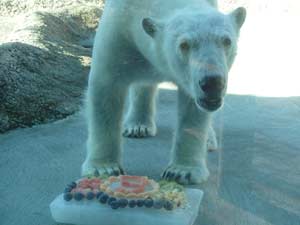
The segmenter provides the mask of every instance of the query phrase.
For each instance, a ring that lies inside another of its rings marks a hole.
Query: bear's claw
[[[191,166],[173,165],[171,166],[170,166],[164,171],[162,175],[162,179],[164,179],[168,181],[174,181],[178,183],[186,185],[189,184],[198,184],[203,182],[206,181],[209,175],[209,171],[207,170],[206,166],[199,166],[197,167]]]
[[[104,175],[113,176],[117,176],[125,174],[124,170],[117,164],[106,164],[102,166],[87,167],[83,167],[82,170],[82,176],[87,176],[91,175],[98,176]]]
[[[125,137],[134,138],[139,138],[155,136],[156,132],[156,128],[153,126],[154,127],[143,125],[134,125],[132,126],[125,126],[123,133],[124,138]]]

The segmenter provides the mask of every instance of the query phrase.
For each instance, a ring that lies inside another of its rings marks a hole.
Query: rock
[[[99,7],[103,7],[103,0],[66,0],[62,1],[58,0],[1,0],[0,3],[0,16],[12,16],[35,11],[39,11],[44,10],[48,12],[50,11],[54,11],[54,12],[63,8],[72,7],[72,8],[85,5],[91,5]]]
[[[13,1],[0,1],[1,16],[5,13],[5,17],[0,17],[0,62],[0,133],[19,127],[25,127],[57,120],[67,117],[80,109],[87,82],[92,50],[89,46],[82,46],[82,42],[91,38],[94,34],[100,17],[102,13],[102,5],[94,4],[100,1],[76,1],[77,5],[71,1]],[[43,9],[43,11],[24,13],[31,8]],[[52,2],[58,2],[59,6],[49,4]],[[15,13],[21,13],[13,17],[7,17]],[[7,11],[1,11],[4,7]]]

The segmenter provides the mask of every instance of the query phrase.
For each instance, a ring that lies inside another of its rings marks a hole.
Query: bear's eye
[[[222,43],[224,47],[230,47],[232,44],[232,42],[230,38],[225,36],[225,37],[222,38]]]
[[[184,42],[181,42],[179,46],[181,51],[184,53],[187,53],[189,51],[190,47],[189,43],[186,41],[182,41]]]

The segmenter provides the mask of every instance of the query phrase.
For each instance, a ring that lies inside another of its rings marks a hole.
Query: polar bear
[[[184,184],[197,184],[206,180],[209,175],[206,163],[206,158],[208,134],[213,132],[210,127],[212,114],[222,106],[224,97],[226,92],[228,72],[233,63],[237,49],[237,42],[240,29],[244,22],[246,15],[245,9],[241,7],[226,15],[218,12],[216,0],[107,0],[99,28],[96,34],[86,100],[86,107],[88,127],[87,155],[82,167],[82,176],[96,172],[116,175],[124,173],[121,165],[122,139],[122,128],[125,97],[130,87],[130,109],[125,119],[123,135],[140,137],[156,135],[156,126],[154,120],[155,109],[154,104],[157,84],[166,80],[175,83],[178,87],[178,120],[170,162],[162,174],[163,179],[172,180]]]

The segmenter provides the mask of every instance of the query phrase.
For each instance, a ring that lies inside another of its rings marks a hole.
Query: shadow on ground
[[[201,225],[239,225],[243,224],[267,225],[272,224],[276,225],[299,224],[300,218],[300,193],[299,188],[300,182],[298,164],[300,160],[299,147],[300,120],[299,115],[300,98],[262,98],[250,96],[243,96],[229,95],[222,110],[216,114],[215,125],[221,145],[221,150],[207,154],[211,175],[208,181],[199,187],[204,189],[205,194],[196,224]],[[55,224],[51,218],[48,206],[55,196],[63,190],[65,184],[77,178],[80,174],[80,165],[84,159],[86,134],[85,123],[82,115],[78,114],[65,120],[31,128],[16,130],[0,136],[0,174],[1,178],[0,195],[0,224],[11,225],[29,224],[46,225]],[[124,139],[124,167],[128,173],[158,178],[162,170],[168,162],[176,117],[176,91],[161,90],[159,98],[158,119],[158,135],[154,138],[149,138],[141,140],[133,139]]]

